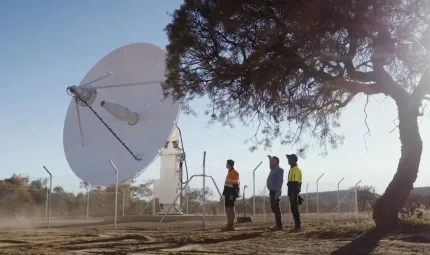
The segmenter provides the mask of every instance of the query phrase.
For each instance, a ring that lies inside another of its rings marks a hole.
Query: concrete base
[[[170,215],[176,216],[181,215],[185,215],[181,212],[171,212],[166,214],[169,216]],[[156,215],[161,215],[161,216],[165,214],[164,212],[158,212],[160,213],[156,213]]]
[[[160,207],[161,211],[155,214],[159,215],[163,215],[167,213],[167,215],[182,215],[184,214],[183,211],[180,211],[176,210],[176,207],[180,205],[178,203],[176,206],[171,206],[173,205],[171,204],[160,204]]]
[[[143,222],[159,222],[164,215],[147,215],[141,216],[135,215],[133,216],[117,216],[117,223]],[[202,215],[167,215],[162,222],[172,222],[193,221],[202,221],[203,219]],[[227,216],[223,215],[206,215],[205,218],[206,221],[225,221]],[[114,223],[114,219],[113,215],[108,217],[104,217],[104,223],[109,224]]]
[[[252,218],[253,217],[237,217],[237,223],[246,223],[254,221],[252,219]]]

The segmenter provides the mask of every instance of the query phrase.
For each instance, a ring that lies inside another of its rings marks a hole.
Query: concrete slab
[[[164,215],[145,215],[141,216],[137,215],[132,215],[130,216],[117,216],[117,223],[141,222],[159,222]],[[193,221],[203,221],[203,215],[168,215],[164,218],[163,222],[172,222]],[[226,215],[206,215],[205,218],[206,221],[222,221],[226,219]],[[108,217],[104,217],[104,223],[109,224],[114,223],[114,219],[113,215]]]
[[[253,221],[252,217],[245,217],[241,216],[243,217],[237,217],[237,223],[244,223],[253,222]]]

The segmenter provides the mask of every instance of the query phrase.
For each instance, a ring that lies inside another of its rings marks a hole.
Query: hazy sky
[[[0,2],[0,85],[1,118],[0,149],[1,167],[0,178],[8,177],[13,173],[27,174],[34,178],[47,176],[41,165],[45,165],[54,173],[53,185],[62,185],[65,189],[78,191],[80,181],[69,167],[64,155],[62,136],[64,117],[71,98],[66,93],[66,87],[78,83],[92,66],[102,57],[117,47],[134,42],[149,42],[164,48],[168,42],[163,29],[170,20],[168,13],[178,7],[182,1],[176,0],[161,0],[157,1],[139,0],[115,1],[111,0],[69,1],[42,0],[38,1],[10,0]],[[396,117],[396,108],[392,101],[383,97],[372,97],[368,107],[368,122],[372,133],[367,142],[367,153],[363,138],[366,131],[363,109],[366,97],[357,97],[344,112],[339,133],[346,135],[345,144],[325,157],[318,156],[321,151],[316,148],[308,153],[306,158],[299,161],[303,172],[305,185],[310,182],[309,191],[315,191],[315,181],[321,173],[326,173],[320,182],[320,190],[336,190],[338,180],[345,176],[341,188],[348,188],[361,179],[364,184],[375,185],[379,193],[383,192],[396,170],[400,153],[400,145],[397,131],[390,133],[394,126],[393,121]],[[262,160],[264,165],[257,171],[257,193],[261,192],[264,186],[268,170],[266,155],[271,154],[282,158],[281,166],[288,169],[283,154],[295,152],[294,148],[282,146],[277,141],[270,151],[259,150],[251,154],[243,141],[251,136],[255,130],[251,127],[237,126],[233,129],[207,125],[207,117],[201,114],[197,117],[180,115],[180,125],[182,129],[190,174],[197,174],[201,172],[203,150],[207,150],[207,172],[214,177],[218,185],[222,187],[226,172],[225,163],[226,158],[233,158],[241,175],[241,182],[252,188],[252,170]],[[415,186],[430,185],[430,162],[429,151],[426,146],[430,136],[429,114],[421,121],[421,131],[424,147],[419,177]],[[159,178],[159,162],[155,161],[139,179]],[[196,180],[190,185],[197,187],[201,185],[201,180]],[[194,103],[195,108],[204,106],[207,102]]]

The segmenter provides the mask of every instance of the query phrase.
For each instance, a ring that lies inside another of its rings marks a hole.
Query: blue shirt
[[[267,187],[269,190],[276,191],[275,195],[280,197],[282,193],[282,189],[284,174],[284,169],[280,168],[279,165],[274,167],[273,167],[270,172],[267,179]]]

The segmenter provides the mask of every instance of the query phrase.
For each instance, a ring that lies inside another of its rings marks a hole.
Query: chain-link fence
[[[362,197],[359,190],[357,190],[357,196],[354,189],[349,190],[331,191],[305,193],[300,195],[304,200],[299,209],[302,221],[336,220],[355,219],[369,216],[371,211],[370,203],[373,202],[369,200],[361,201]],[[272,220],[273,214],[271,208],[269,196],[267,194],[255,197],[255,215],[254,212],[254,199],[248,200],[246,206],[248,215],[252,215],[256,221]],[[288,196],[281,197],[280,206],[285,219],[292,219],[292,218]],[[365,203],[365,206],[360,208],[361,203]],[[239,204],[236,208],[240,208]],[[236,210],[240,212],[244,210]],[[339,203],[338,200],[338,194],[339,196]]]
[[[50,226],[81,225],[100,224],[115,215],[115,187],[81,187],[83,191],[78,193],[67,192],[59,186],[54,186],[51,193],[46,182],[42,179],[30,182],[23,177],[17,176],[3,181],[0,186],[0,228],[33,227],[46,227],[50,218]],[[300,207],[302,221],[336,220],[353,219],[370,216],[373,204],[377,198],[374,188],[365,184],[356,185],[350,183],[342,185],[341,181],[335,182],[325,182],[321,181],[317,190],[316,183],[303,183],[301,197],[305,200]],[[162,216],[161,207],[157,199],[152,199],[152,193],[138,185],[128,184],[120,184],[117,195],[117,223],[134,222],[143,224],[147,221],[159,222]],[[203,196],[205,196],[205,213],[208,221],[215,220],[225,221],[224,202],[219,196],[214,185],[209,181],[205,192],[199,188],[186,187],[179,201],[179,210],[191,220],[200,222],[203,209]],[[253,196],[240,197],[236,202],[236,212],[238,217],[245,216],[251,216],[255,222],[273,221],[273,219],[268,192],[265,188],[260,194]],[[285,222],[292,219],[290,211],[289,200],[285,190],[281,200],[281,208]],[[172,224],[170,218],[162,224]]]
[[[50,219],[54,225],[60,222],[79,223],[102,221],[106,217],[111,217],[115,215],[115,192],[107,190],[92,190],[75,194],[56,189],[50,194],[44,189],[23,189],[12,188],[3,191],[3,196],[1,200],[2,206],[0,210],[0,217],[12,219],[22,224],[27,221],[42,224],[48,217],[48,205],[50,212]],[[350,218],[357,217],[357,212],[369,211],[369,205],[365,204],[361,209],[359,205],[370,201],[359,201],[360,195],[356,194],[354,189],[339,191],[339,207],[337,200],[337,191],[332,192],[306,193],[301,195],[305,201],[300,207],[300,211],[304,220],[317,220],[321,218]],[[117,223],[121,223],[121,216],[138,216],[159,215],[161,210],[157,199],[147,198],[136,198],[132,191],[121,188],[117,198],[117,214],[120,218]],[[269,196],[266,194],[244,199],[242,197],[236,201],[236,211],[238,216],[253,216],[255,220],[269,219],[272,215]],[[179,204],[183,214],[190,215],[201,215],[203,211],[203,193],[201,189],[187,189],[184,193]],[[204,212],[208,216],[217,215],[224,215],[224,202],[208,190]],[[287,196],[282,196],[281,201],[281,210],[287,216],[290,212],[289,201]],[[49,196],[51,200],[50,206],[47,202]]]

